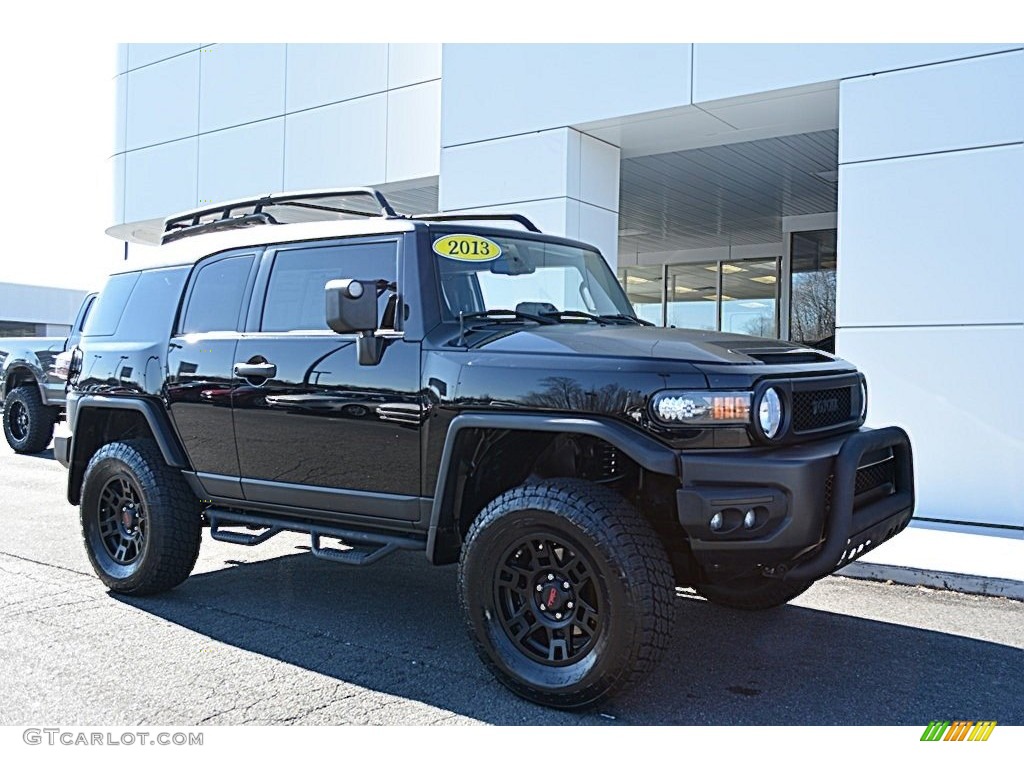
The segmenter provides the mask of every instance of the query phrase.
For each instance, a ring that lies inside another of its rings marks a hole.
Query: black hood
[[[834,356],[789,342],[720,332],[658,327],[564,323],[557,325],[510,327],[490,335],[479,330],[467,334],[467,341],[471,347],[480,351],[672,360],[696,363],[747,365],[754,364],[786,365],[797,363],[829,363],[835,361]]]

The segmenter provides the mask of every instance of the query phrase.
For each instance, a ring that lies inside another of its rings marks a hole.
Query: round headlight
[[[768,388],[761,397],[758,409],[758,417],[760,426],[765,436],[769,438],[774,438],[780,430],[782,422],[782,402],[776,388]]]

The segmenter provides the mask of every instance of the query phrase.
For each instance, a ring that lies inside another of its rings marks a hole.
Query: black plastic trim
[[[241,488],[246,500],[267,504],[286,505],[346,514],[389,519],[416,524],[421,518],[426,500],[418,496],[412,496],[294,484],[250,478],[241,478]]]
[[[70,425],[72,436],[76,433],[77,424],[86,409],[128,410],[141,413],[148,425],[165,461],[169,466],[177,468],[188,468],[189,464],[183,450],[176,440],[165,411],[154,402],[146,399],[120,396],[115,397],[99,395],[83,395],[78,398],[74,414],[75,423]],[[74,450],[74,440],[70,451]]]
[[[679,461],[677,453],[655,439],[627,425],[611,419],[532,414],[471,413],[458,415],[451,422],[446,435],[430,517],[427,545],[427,557],[433,561],[440,523],[446,503],[446,492],[452,480],[450,469],[455,458],[455,448],[458,435],[465,429],[492,429],[551,432],[587,435],[603,439],[620,450],[645,469],[658,474],[678,477]]]

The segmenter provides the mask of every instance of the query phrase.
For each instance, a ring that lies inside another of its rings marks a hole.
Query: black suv
[[[308,533],[314,555],[350,565],[368,565],[397,550],[420,550],[434,564],[458,563],[460,597],[479,656],[505,685],[526,698],[555,707],[588,706],[620,691],[652,669],[671,636],[674,588],[688,585],[712,602],[741,609],[773,608],[899,532],[910,520],[914,502],[910,444],[901,428],[865,430],[866,382],[853,366],[826,353],[779,341],[701,331],[658,328],[638,319],[611,270],[591,245],[543,234],[520,215],[399,215],[375,189],[273,195],[212,206],[169,218],[156,227],[122,225],[113,234],[159,241],[158,262],[110,276],[73,358],[67,434],[57,438],[55,453],[69,470],[68,500],[80,507],[84,542],[97,575],[114,592],[143,596],[169,589],[186,580],[197,558],[203,525],[214,539],[254,546],[283,531]]]

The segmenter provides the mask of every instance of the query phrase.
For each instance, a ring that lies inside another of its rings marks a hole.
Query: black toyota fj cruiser
[[[308,533],[314,555],[350,565],[368,565],[398,550],[420,550],[434,564],[459,563],[459,590],[469,630],[481,657],[502,683],[526,698],[555,707],[587,706],[625,689],[653,667],[671,637],[675,586],[690,586],[713,603],[745,609],[775,607],[904,529],[914,508],[911,448],[899,428],[865,430],[866,385],[856,368],[834,356],[785,342],[702,331],[656,328],[639,319],[600,253],[583,243],[543,234],[522,216],[506,214],[403,216],[373,189],[274,195],[212,206],[165,219],[156,229],[122,224],[112,234],[160,243],[157,265],[129,266],[106,283],[72,360],[68,434],[57,437],[55,453],[69,471],[68,500],[79,506],[86,549],[99,578],[114,592],[143,596],[172,588],[187,578],[196,560],[204,524],[214,539],[254,546],[285,530]]]

